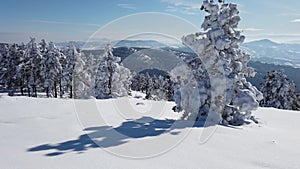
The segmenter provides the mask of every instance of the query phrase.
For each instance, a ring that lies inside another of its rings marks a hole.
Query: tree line
[[[35,38],[31,38],[29,42],[25,45],[24,43],[20,44],[14,44],[10,45],[6,44],[1,44],[0,55],[0,84],[6,88],[10,96],[13,96],[16,92],[20,92],[22,96],[26,94],[30,97],[37,97],[38,92],[45,92],[48,97],[63,97],[67,92],[72,99],[72,78],[76,57],[78,57],[78,48],[77,50],[71,42],[68,47],[63,50],[57,48],[53,42],[48,43],[44,40],[38,43],[36,42]]]

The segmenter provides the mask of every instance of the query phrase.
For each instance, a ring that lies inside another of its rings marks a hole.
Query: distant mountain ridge
[[[267,39],[262,39],[264,40],[255,41],[242,44],[241,47],[249,52],[252,58],[252,61],[250,61],[249,66],[253,67],[257,71],[257,75],[253,79],[249,79],[256,87],[261,88],[261,83],[265,82],[263,78],[268,71],[283,69],[291,81],[294,81],[296,85],[296,89],[300,94],[300,44],[282,44],[271,41]],[[164,68],[168,68],[168,63],[170,66],[170,63],[167,58],[168,57],[162,58],[169,55],[161,53],[159,54],[153,50],[147,50],[147,48],[153,48],[157,49],[161,42],[149,41],[133,41],[127,40],[125,41],[121,41],[114,50],[114,55],[118,56],[122,58],[122,60],[126,59],[124,65],[136,71],[141,71],[142,68],[148,67],[149,70],[156,68],[154,65],[159,66],[160,69]],[[170,46],[163,45],[160,47],[164,50],[170,51],[182,58],[191,57],[195,57],[191,50],[186,47],[180,47],[174,48]],[[141,50],[145,52],[143,56],[142,54],[139,60],[137,55],[132,55],[134,53]],[[98,55],[103,52],[100,50],[95,50],[91,53]],[[134,48],[131,46],[143,46],[146,48]],[[93,49],[93,45],[91,42],[90,45],[91,49]],[[177,61],[171,64],[172,65],[179,62]],[[127,57],[131,55],[132,57],[128,58]],[[150,59],[146,56],[149,55]],[[122,46],[128,46],[126,47],[120,47]]]
[[[123,47],[134,48],[138,47],[139,48],[150,48],[155,49],[164,48],[172,46],[174,48],[184,47],[180,44],[171,44],[167,43],[159,42],[155,40],[126,40],[114,41],[104,40],[102,41],[90,41],[86,42],[82,41],[71,41],[75,46],[75,47],[86,50],[97,50],[105,48],[106,45],[109,44],[113,45],[114,48]],[[63,48],[68,46],[70,42],[55,42],[56,46],[60,48]]]
[[[254,41],[242,44],[241,47],[247,51],[251,55],[253,60],[255,61],[259,61],[265,63],[280,65],[286,65],[291,66],[296,68],[300,68],[300,44],[291,44],[277,43],[267,39],[263,39],[263,40]]]
[[[300,44],[291,44],[277,43],[267,39],[261,39],[263,40],[254,41],[242,44],[241,48],[247,51],[252,57],[253,61],[259,61],[265,63],[280,65],[286,65],[291,66],[296,68],[300,68]],[[123,40],[111,42],[114,48],[123,47],[137,47],[144,48],[158,49],[160,48],[167,49],[169,48],[173,50],[178,49],[181,51],[191,51],[187,48],[180,44],[169,44],[160,42],[153,40]],[[72,43],[78,48],[82,48],[90,50],[94,50],[103,49],[106,45],[106,44],[110,43],[107,39],[102,41],[95,41],[89,42],[77,41]],[[67,46],[70,43],[66,42],[62,42],[60,43],[56,43],[57,46],[62,48]]]

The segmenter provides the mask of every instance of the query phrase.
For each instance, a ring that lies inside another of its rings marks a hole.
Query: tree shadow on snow
[[[144,117],[136,120],[131,120],[124,122],[118,127],[104,126],[96,127],[92,127],[84,129],[86,134],[81,135],[76,139],[63,142],[55,144],[46,144],[33,147],[27,150],[28,152],[47,151],[51,150],[56,152],[48,153],[45,155],[51,157],[61,155],[68,152],[72,152],[83,153],[89,149],[96,148],[100,147],[105,148],[116,146],[127,143],[129,138],[136,138],[153,137],[158,136],[165,133],[169,133],[173,135],[178,135],[180,132],[172,130],[181,129],[189,127],[203,127],[205,122],[198,122],[196,123],[184,121],[166,120],[162,120],[154,119],[150,117]]]

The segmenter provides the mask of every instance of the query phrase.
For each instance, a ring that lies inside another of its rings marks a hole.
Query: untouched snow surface
[[[0,169],[94,169],[98,168],[109,169],[152,169],[156,168],[169,169],[238,169],[300,169],[300,137],[299,133],[300,125],[300,112],[286,111],[269,108],[260,108],[255,113],[261,123],[257,125],[252,123],[242,127],[232,127],[218,126],[215,131],[213,127],[190,127],[190,123],[181,121],[176,126],[172,119],[176,119],[179,115],[171,111],[173,103],[153,102],[133,98],[129,99],[105,100],[93,102],[81,101],[77,103],[72,100],[52,99],[39,99],[23,97],[15,97],[1,96],[0,102]],[[199,141],[204,130],[214,131],[212,137],[205,143]],[[98,107],[98,113],[94,113],[90,110],[95,102]],[[161,109],[164,113],[157,113]],[[127,113],[131,111],[136,113]]]

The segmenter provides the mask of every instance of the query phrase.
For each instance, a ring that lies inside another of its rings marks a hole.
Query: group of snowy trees
[[[74,98],[79,99],[87,99],[92,97],[99,99],[104,99],[116,97],[122,97],[127,96],[131,94],[131,88],[130,90],[131,82],[131,71],[127,68],[122,65],[120,58],[113,55],[113,50],[111,46],[107,45],[103,52],[100,56],[96,56],[92,54],[88,55],[81,54],[81,56],[76,61],[74,72],[74,76],[73,80],[74,86]]]
[[[75,48],[71,42],[65,49],[58,49],[53,42],[47,43],[44,39],[40,43],[36,43],[35,39],[31,38],[30,42],[26,45],[20,45],[16,44],[10,45],[5,44],[1,46],[0,53],[0,85],[6,88],[12,97],[17,91],[24,95],[25,90],[30,97],[37,97],[37,92],[45,92],[47,97],[66,97],[83,99],[93,97],[101,99],[105,98],[126,96],[130,94],[131,80],[131,72],[121,64],[121,58],[113,56],[111,47],[107,46],[102,56],[94,56],[93,54],[85,55]]]
[[[174,90],[173,92],[174,85],[172,80],[170,76],[168,75],[164,76],[160,75],[155,75],[155,74],[151,77],[148,72],[146,73],[141,73],[134,76],[133,75],[131,89],[135,91],[139,91],[145,93],[146,93],[146,99],[159,100],[173,100]]]
[[[74,67],[76,56],[78,54],[76,48],[71,44],[63,52],[55,46],[53,42],[47,43],[44,39],[40,43],[36,43],[35,39],[33,37],[27,45],[23,44],[19,45],[17,44],[9,45],[3,44],[0,53],[0,83],[9,90],[9,95],[13,95],[18,90],[23,96],[25,91],[27,92],[28,96],[37,97],[37,93],[44,91],[48,97],[57,97],[59,93],[62,98],[65,92],[72,93],[72,75]]]
[[[283,70],[279,70],[281,71],[276,71],[268,72],[267,76],[265,77],[266,81],[261,90],[263,94],[264,98],[263,99],[260,103],[261,106],[266,107],[272,107],[281,109],[294,110],[300,110],[300,97],[296,95],[295,89],[295,85],[293,82],[289,82],[289,80],[286,75],[285,75]]]

